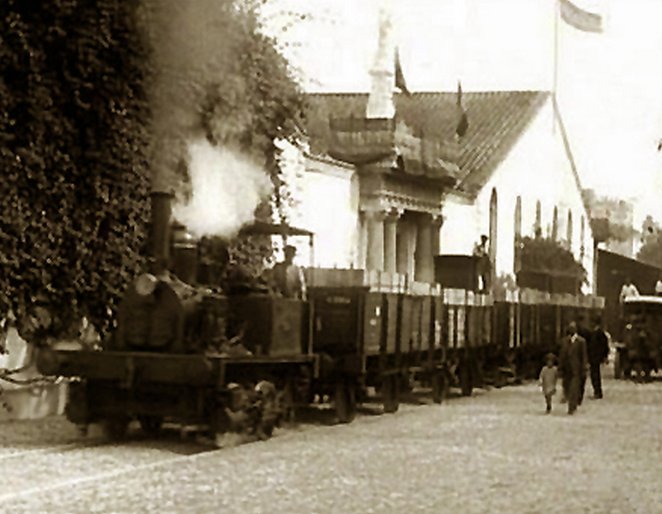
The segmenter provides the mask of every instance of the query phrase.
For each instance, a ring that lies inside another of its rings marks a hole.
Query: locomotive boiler
[[[302,377],[309,379],[316,374],[316,358],[302,342],[302,302],[248,290],[231,298],[216,285],[197,283],[197,244],[181,230],[171,231],[169,195],[156,193],[152,197],[152,227],[153,247],[150,267],[127,286],[118,308],[116,329],[97,351],[87,348],[60,350],[45,347],[40,353],[37,365],[43,374],[71,377],[69,400],[65,409],[67,418],[81,427],[101,423],[110,437],[117,438],[123,436],[132,421],[137,420],[146,432],[156,432],[165,421],[205,432],[212,436],[231,430],[241,430],[262,438],[270,436],[274,427],[290,407],[296,381]]]

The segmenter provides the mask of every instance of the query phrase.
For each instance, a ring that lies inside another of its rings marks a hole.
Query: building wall
[[[359,198],[358,179],[354,167],[331,159],[312,156],[288,144],[283,153],[286,180],[291,186],[291,201],[287,209],[291,225],[314,232],[314,265],[318,267],[329,267],[348,268],[357,267],[359,249],[358,202]],[[297,262],[307,266],[311,264],[308,243],[304,238],[287,242],[298,247]]]
[[[558,126],[554,126],[552,102],[548,101],[472,203],[457,197],[447,197],[444,206],[444,223],[441,229],[441,254],[469,254],[482,234],[489,234],[489,204],[493,189],[497,191],[497,227],[496,270],[497,276],[514,274],[514,263],[515,213],[517,197],[521,197],[522,212],[521,233],[523,237],[535,235],[537,203],[540,202],[542,236],[550,237],[554,230],[554,207],[558,211],[557,240],[567,245],[588,272],[590,289],[593,283],[593,246],[587,214],[582,200],[581,191],[575,179]],[[568,240],[568,215],[571,211],[571,240]],[[583,250],[581,245],[582,223],[584,224],[584,239]]]

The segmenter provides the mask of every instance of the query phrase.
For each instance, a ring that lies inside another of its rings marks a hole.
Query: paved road
[[[192,444],[168,441],[153,444],[136,438],[123,446],[99,445],[77,448],[75,431],[55,437],[57,423],[45,428],[50,444],[64,445],[54,454],[26,436],[11,438],[0,425],[0,484],[11,484],[0,491],[0,512],[17,513],[229,513],[462,513],[639,513],[662,513],[662,381],[643,385],[606,380],[604,400],[587,400],[574,416],[565,415],[564,405],[556,405],[551,415],[544,415],[544,401],[535,384],[487,391],[477,390],[471,398],[453,398],[442,405],[404,406],[394,415],[362,415],[348,427],[308,424],[278,432],[272,440],[215,451],[204,451]]]

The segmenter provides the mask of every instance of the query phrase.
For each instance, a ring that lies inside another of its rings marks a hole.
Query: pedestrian
[[[581,396],[581,383],[586,378],[587,356],[586,340],[577,332],[577,326],[575,322],[571,322],[568,327],[568,334],[567,339],[562,346],[561,367],[562,365],[562,379],[566,390],[565,392],[568,404],[568,414],[574,414],[580,402]]]
[[[570,393],[570,381],[571,375],[568,369],[569,365],[568,356],[568,350],[571,343],[570,339],[572,335],[570,331],[572,323],[566,328],[565,336],[560,340],[558,359],[558,372],[561,379],[562,392],[561,403],[567,403]]]
[[[590,340],[592,336],[592,330],[591,330],[588,318],[586,316],[582,316],[577,326],[577,331],[578,335],[582,337],[586,343],[587,349]],[[585,392],[585,388],[588,375],[588,371],[587,366],[584,366],[581,372],[579,382],[579,390],[578,405],[582,404]],[[588,360],[585,362],[588,363]]]
[[[546,363],[543,367],[540,374],[539,380],[546,403],[546,413],[549,414],[552,409],[552,401],[554,394],[555,396],[558,371],[555,362],[556,358],[553,353],[549,353],[546,357]]]
[[[601,399],[603,395],[601,380],[601,365],[608,360],[609,352],[609,344],[607,335],[602,327],[602,321],[600,316],[596,316],[594,320],[594,327],[587,342],[587,349],[588,361],[590,369],[590,376],[593,393],[593,398],[597,399]]]

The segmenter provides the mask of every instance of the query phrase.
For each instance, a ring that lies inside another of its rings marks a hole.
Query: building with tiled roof
[[[513,275],[517,270],[519,240],[538,231],[543,235],[554,237],[572,250],[588,272],[591,282],[593,245],[579,179],[556,105],[551,94],[543,91],[499,91],[494,92],[465,92],[461,100],[469,120],[469,129],[461,139],[455,133],[458,117],[456,92],[435,92],[394,95],[395,116],[393,120],[365,119],[369,97],[368,93],[309,94],[306,120],[311,168],[319,177],[323,166],[327,171],[326,179],[343,185],[340,190],[321,186],[319,193],[334,191],[333,198],[342,206],[331,217],[334,221],[323,232],[334,229],[348,237],[346,246],[327,242],[319,254],[320,264],[370,269],[367,222],[374,211],[383,212],[384,224],[396,217],[394,263],[382,254],[374,264],[380,272],[405,273],[430,280],[429,269],[421,275],[410,255],[415,254],[422,216],[431,216],[432,238],[428,245],[435,254],[470,254],[482,233],[490,236],[489,252],[494,264],[494,276]],[[316,209],[324,203],[308,197],[307,218],[324,218]],[[344,257],[324,262],[334,247],[342,248]],[[409,239],[411,248],[399,252],[400,239]],[[405,234],[404,226],[419,225],[418,231]],[[399,255],[410,254],[408,263],[401,263]],[[380,172],[369,171],[378,161]],[[375,186],[375,176],[383,177]],[[333,210],[332,203],[324,211]]]
[[[316,233],[318,242],[314,265],[365,269],[369,284],[399,283],[433,283],[435,279],[435,255],[471,255],[477,242],[489,236],[485,251],[491,260],[490,273],[482,277],[481,284],[514,277],[518,270],[523,237],[536,234],[553,238],[570,248],[587,271],[592,284],[593,243],[579,177],[553,94],[541,91],[460,92],[434,92],[409,94],[394,69],[397,56],[388,13],[380,18],[379,40],[369,93],[308,94],[305,121],[308,147],[304,154],[290,148],[283,157],[293,165],[292,221]],[[394,85],[403,91],[394,95]]]

